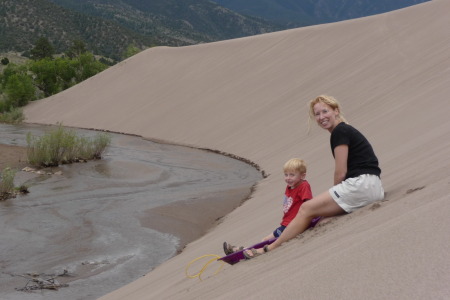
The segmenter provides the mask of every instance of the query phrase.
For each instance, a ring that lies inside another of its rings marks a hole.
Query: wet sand
[[[8,145],[0,144],[0,171],[8,167],[16,169],[21,169],[27,165],[26,156],[26,147],[20,146]]]
[[[0,264],[1,268],[0,299],[95,299],[142,276],[183,249],[186,244],[202,236],[250,195],[253,185],[261,178],[261,174],[250,165],[212,152],[172,145],[158,144],[134,136],[114,135],[112,145],[102,160],[63,166],[48,170],[53,172],[60,171],[61,175],[38,175],[18,171],[16,185],[23,183],[30,186],[30,194],[5,201],[0,203],[0,231],[2,238]],[[35,291],[28,293],[13,290],[24,287],[30,278],[29,274],[56,275],[59,283],[70,285],[55,291]],[[20,145],[1,145],[2,155],[1,164],[23,168],[24,147]]]

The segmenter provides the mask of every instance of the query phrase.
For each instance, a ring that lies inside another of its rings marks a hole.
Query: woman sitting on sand
[[[333,97],[321,95],[310,102],[309,107],[310,120],[314,118],[319,126],[331,133],[330,140],[332,152],[335,159],[334,186],[303,204],[295,217],[275,242],[260,249],[249,249],[244,252],[245,258],[252,258],[266,252],[273,250],[285,242],[290,240],[306,230],[314,218],[320,216],[329,217],[351,212],[357,209],[384,198],[384,192],[380,178],[381,171],[378,165],[378,160],[368,140],[357,130],[348,124],[342,115],[340,105]]]

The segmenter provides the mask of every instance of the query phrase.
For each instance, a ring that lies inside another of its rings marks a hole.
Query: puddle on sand
[[[200,234],[204,233],[201,227],[217,218],[211,210],[205,214],[205,224],[187,224],[178,220],[164,219],[164,213],[171,209],[190,214],[209,206],[218,208],[225,214],[247,197],[252,186],[262,178],[261,174],[248,164],[214,153],[179,146],[159,144],[136,137],[111,133],[112,143],[101,160],[60,166],[61,175],[43,176],[27,178],[28,174],[17,174],[29,187],[30,193],[0,203],[0,233],[2,241],[0,245],[0,299],[16,300],[39,299],[95,299],[140,277],[175,254],[180,244],[198,236],[190,236],[183,227],[190,226]],[[28,280],[22,276],[28,273],[62,274],[67,271],[70,276],[58,277],[57,281],[70,284],[56,291],[45,290],[28,293],[14,290],[24,287]],[[25,137],[27,132],[39,136],[54,129],[48,126],[22,125],[18,126],[0,125],[0,143],[22,146],[26,145]],[[80,135],[93,136],[99,132],[76,130]]]

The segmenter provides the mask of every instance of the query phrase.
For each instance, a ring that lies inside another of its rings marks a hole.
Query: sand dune
[[[434,299],[450,299],[450,188],[450,138],[449,104],[450,86],[450,0],[435,0],[426,3],[385,14],[337,23],[290,30],[245,38],[179,48],[159,47],[147,50],[62,93],[29,105],[25,110],[27,122],[103,129],[227,152],[254,161],[270,175],[259,184],[252,198],[226,217],[224,221],[202,238],[192,243],[180,254],[140,279],[100,299]],[[221,243],[225,240],[240,244],[256,243],[277,225],[281,216],[280,203],[284,185],[280,167],[290,157],[302,157],[308,164],[308,177],[314,193],[322,192],[332,184],[333,161],[329,147],[329,133],[312,124],[312,131],[307,135],[307,101],[320,94],[329,94],[341,101],[346,118],[369,138],[381,162],[382,178],[387,194],[385,201],[332,221],[311,231],[264,256],[232,266],[227,265],[218,275],[204,274],[203,281],[185,278],[184,268],[190,260],[205,254],[221,254]]]

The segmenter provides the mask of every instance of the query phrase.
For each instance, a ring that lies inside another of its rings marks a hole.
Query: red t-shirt
[[[288,185],[286,188],[283,204],[283,209],[284,215],[282,221],[280,225],[287,226],[297,214],[301,205],[307,200],[312,199],[312,195],[311,188],[308,182],[305,180],[292,190]]]

